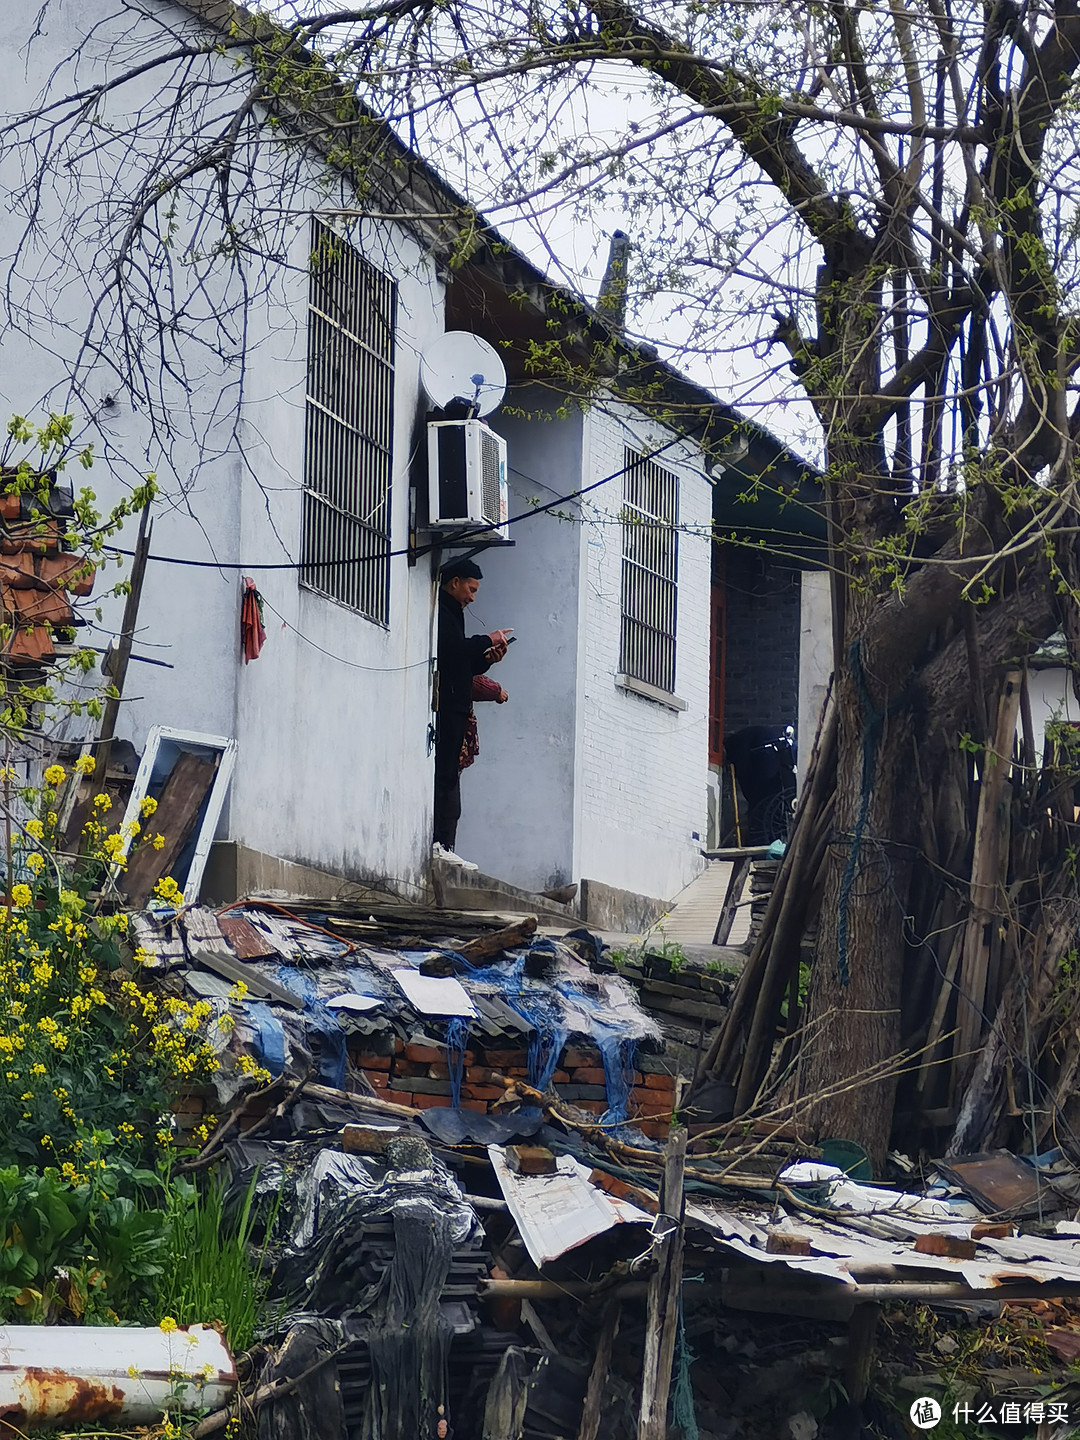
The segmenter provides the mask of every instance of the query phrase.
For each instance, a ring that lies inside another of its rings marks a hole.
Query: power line
[[[475,540],[482,540],[490,532],[542,514],[578,498],[627,473],[642,457],[635,456],[618,469],[585,486],[510,518],[505,522],[491,522],[465,530],[448,541],[442,540],[417,547],[407,547],[377,555],[317,561],[319,569],[332,566],[379,562],[404,556],[420,557],[442,548],[467,546]],[[185,567],[235,571],[294,571],[311,568],[313,562],[277,562],[261,565],[244,562],[227,562],[212,560],[201,560],[151,554],[146,558],[150,561]],[[651,460],[683,441],[687,437],[676,435],[643,458]],[[108,546],[112,553],[133,557],[135,552],[118,546]]]

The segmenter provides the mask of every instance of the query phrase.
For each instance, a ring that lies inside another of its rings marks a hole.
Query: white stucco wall
[[[513,549],[487,551],[477,557],[485,576],[477,599],[466,614],[471,634],[512,626],[517,639],[504,660],[489,672],[511,696],[505,706],[488,703],[476,706],[481,750],[477,761],[462,777],[463,810],[457,849],[488,873],[528,889],[541,889],[575,880],[574,810],[584,578],[581,565],[585,542],[577,505],[571,504],[512,525]],[[577,411],[564,419],[525,419],[504,413],[492,422],[507,439],[511,515],[522,515],[581,486],[584,417]],[[550,410],[550,394],[512,392],[507,406],[532,413]]]
[[[485,871],[530,889],[589,878],[639,894],[670,899],[698,872],[706,812],[710,490],[693,447],[681,441],[658,460],[680,475],[680,523],[701,533],[680,533],[676,693],[688,706],[679,713],[617,686],[621,621],[622,508],[624,448],[662,444],[674,438],[627,406],[546,420],[503,415],[494,422],[508,440],[512,513],[521,514],[554,498],[614,476],[582,499],[512,527],[515,548],[479,556],[485,577],[468,622],[472,632],[514,625],[519,640],[492,673],[511,695],[506,706],[477,706],[482,754],[462,779],[463,813],[457,848]],[[550,408],[550,397],[528,391],[511,396],[511,406],[532,415]]]
[[[587,557],[576,827],[577,875],[664,900],[672,900],[702,867],[700,852],[706,830],[711,492],[695,446],[679,441],[656,459],[679,475],[679,522],[676,692],[687,708],[679,712],[618,687],[621,604],[621,475],[591,493],[583,503]],[[628,407],[593,408],[586,418],[584,486],[623,470],[625,448],[654,448],[672,441],[672,434]]]
[[[1046,726],[1051,721],[1061,721],[1075,724],[1080,722],[1080,707],[1074,693],[1070,673],[1064,668],[1029,669],[1028,681],[1036,755],[1040,765],[1042,760]]]
[[[355,875],[416,882],[426,863],[430,841],[431,762],[427,754],[431,625],[430,569],[392,559],[389,629],[300,588],[297,570],[260,568],[294,563],[299,555],[306,350],[306,275],[309,211],[331,203],[316,168],[291,174],[287,190],[279,189],[280,156],[268,148],[255,169],[287,264],[253,262],[243,364],[212,354],[220,326],[241,327],[224,272],[183,263],[188,239],[183,210],[175,242],[178,284],[189,284],[199,303],[188,310],[191,335],[177,339],[198,381],[187,395],[166,380],[162,403],[175,404],[173,437],[163,446],[151,431],[137,395],[119,382],[113,366],[102,362],[74,398],[66,385],[91,305],[101,292],[93,234],[71,226],[73,208],[124,186],[121,139],[40,199],[42,227],[15,282],[16,298],[37,317],[30,327],[5,329],[0,344],[0,406],[32,416],[50,408],[76,412],[78,430],[103,457],[88,477],[103,503],[110,503],[136,475],[154,469],[163,493],[155,517],[152,554],[244,567],[240,570],[149,564],[135,650],[168,662],[174,669],[131,665],[118,733],[141,747],[149,726],[158,723],[237,736],[239,760],[220,835],[278,856]],[[10,16],[0,38],[5,111],[27,110],[50,82],[59,94],[76,87],[67,59],[96,23],[99,27],[78,62],[79,87],[167,39],[161,23],[187,25],[187,13],[159,4],[145,21],[102,0],[48,6],[32,44],[37,11]],[[368,227],[355,242],[399,283],[391,548],[405,547],[408,521],[407,465],[418,398],[418,354],[442,326],[442,294],[433,268],[402,225]],[[267,612],[268,642],[259,661],[244,668],[238,651],[241,575],[250,573],[278,614]],[[150,73],[141,88],[115,91],[108,103],[108,120],[122,137],[126,106],[151,105],[162,75]],[[0,212],[0,256],[11,256],[25,224],[16,206]],[[122,601],[106,601],[98,644],[118,628]],[[10,151],[0,166],[0,179],[17,187],[21,157]],[[75,251],[49,245],[61,233]],[[214,60],[222,75],[232,74],[228,59]],[[134,526],[119,543],[133,546]]]

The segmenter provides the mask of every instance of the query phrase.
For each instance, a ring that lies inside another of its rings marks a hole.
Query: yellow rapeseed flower
[[[17,907],[25,907],[31,905],[33,901],[33,896],[30,887],[24,883],[19,883],[12,887],[11,896],[12,903]]]
[[[174,1332],[178,1328],[177,1321],[172,1317],[167,1315],[162,1318],[159,1327],[163,1333],[168,1334]]]
[[[112,801],[108,795],[103,792],[95,796],[93,802],[95,810],[99,810],[106,811],[112,808]]]
[[[27,868],[31,870],[34,875],[40,875],[45,867],[45,862],[43,857],[39,852],[34,852],[26,857],[26,862]]]
[[[58,764],[53,764],[44,771],[44,780],[50,787],[55,787],[61,784],[66,778],[66,772],[63,767]]]
[[[24,827],[27,833],[35,840],[41,841],[44,836],[44,824],[40,819],[32,818],[26,822]]]
[[[140,803],[140,808],[143,818],[149,818],[154,815],[158,807],[158,802],[154,797],[145,796]]]
[[[82,776],[89,776],[95,771],[95,760],[93,756],[87,754],[79,757],[74,763],[73,769]]]

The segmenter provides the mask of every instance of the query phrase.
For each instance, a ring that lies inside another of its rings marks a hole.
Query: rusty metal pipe
[[[12,1429],[91,1423],[146,1425],[159,1423],[166,1411],[194,1412],[226,1406],[236,1391],[237,1377],[225,1340],[214,1330],[203,1326],[179,1327],[167,1332],[160,1328],[9,1326],[0,1328],[0,1420]]]

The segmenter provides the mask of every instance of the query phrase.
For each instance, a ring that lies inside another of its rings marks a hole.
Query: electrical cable
[[[399,673],[422,667],[428,667],[432,661],[430,657],[407,665],[388,667],[378,667],[365,665],[346,659],[327,650],[305,635],[263,596],[263,605],[282,622],[283,627],[291,631],[300,639],[323,655],[343,665],[363,671],[375,673]]]
[[[189,567],[234,571],[288,571],[362,564],[409,556],[416,558],[450,546],[462,548],[492,532],[544,513],[578,498],[624,475],[643,457],[636,456],[616,470],[589,484],[501,522],[492,522],[465,529],[450,540],[442,540],[415,547],[407,547],[380,554],[314,562],[277,562],[259,565],[248,562],[227,562],[212,560],[201,560],[151,554],[146,558],[150,561]],[[644,457],[650,461],[685,440],[684,436],[676,435]],[[112,545],[106,547],[111,553],[132,557],[135,551]]]

